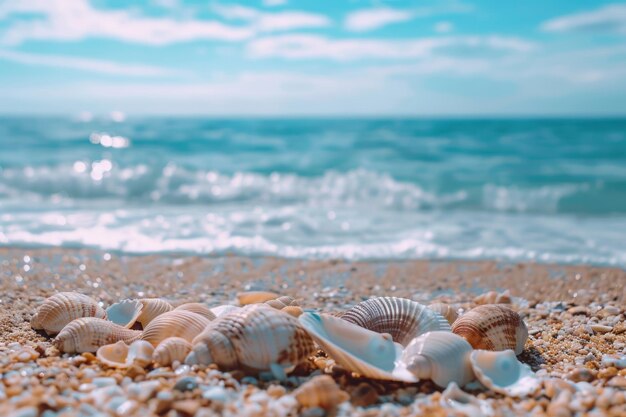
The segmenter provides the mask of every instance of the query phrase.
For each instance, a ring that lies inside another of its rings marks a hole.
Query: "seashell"
[[[461,390],[455,382],[451,382],[441,394],[440,403],[444,408],[451,408],[469,417],[482,417],[494,415],[494,411],[491,405],[486,401],[478,398]]]
[[[443,316],[447,321],[451,326],[458,317],[458,313],[454,307],[446,303],[433,303],[428,306],[428,308]]]
[[[155,349],[149,342],[142,340],[137,340],[132,342],[129,348],[128,355],[126,360],[129,365],[137,365],[144,368],[148,366],[152,361],[153,353]]]
[[[525,343],[528,337],[528,331],[524,322],[518,313],[503,305],[496,305],[492,304],[476,307],[469,311],[455,321],[452,327],[453,332],[463,337],[471,344],[474,349],[495,350],[500,350],[513,349],[517,355],[523,351]]]
[[[297,306],[287,306],[279,310],[290,315],[296,318],[300,316],[304,312],[301,307]]]
[[[160,342],[154,351],[153,356],[153,361],[162,366],[170,366],[176,361],[182,364],[192,348],[191,343],[184,339],[179,337],[169,337]]]
[[[528,395],[536,391],[541,382],[532,371],[529,366],[518,361],[513,350],[498,351],[476,350],[470,354],[470,363],[477,379],[486,387],[493,391],[510,396],[521,397]]]
[[[147,342],[140,340],[136,340],[129,346],[122,341],[102,346],[97,351],[96,356],[99,361],[111,367],[118,368],[127,368],[132,365],[137,365],[143,367],[147,367],[152,361],[152,355],[154,348]]]
[[[287,296],[284,296],[264,302],[266,304],[276,309],[282,309],[288,306],[299,306],[299,304],[293,297]]]
[[[349,370],[358,373],[363,376],[378,379],[397,381],[416,382],[417,378],[406,370],[398,360],[402,352],[402,346],[394,342],[389,334],[381,334],[364,328],[332,315],[312,313],[304,313],[298,319],[309,334],[336,363]]]
[[[76,319],[86,317],[106,318],[106,311],[100,307],[97,301],[86,295],[75,292],[62,292],[53,295],[45,300],[31,319],[31,326],[35,329],[42,329],[49,335],[54,335],[60,332],[67,324]]]
[[[431,331],[437,331],[441,330],[450,331],[450,326],[445,318],[421,304],[407,299],[392,297],[376,297],[360,303],[354,306],[343,315],[341,319],[379,333],[387,333],[391,335],[394,341],[405,346],[413,339],[421,334]]]
[[[197,364],[207,365],[213,363],[226,370],[241,367],[257,371],[271,370],[280,380],[285,376],[285,369],[294,366],[303,361],[316,349],[312,339],[296,319],[262,304],[258,304],[244,308],[238,312],[224,316],[214,321],[197,337],[192,341],[193,349],[187,357],[185,363],[190,365]]]
[[[127,328],[131,328],[137,320],[141,313],[143,308],[143,303],[139,300],[123,300],[123,301],[113,304],[106,309],[107,319],[112,322]]]
[[[211,308],[211,311],[217,318],[230,313],[241,310],[241,307],[236,306],[232,305],[222,305],[215,307]]]
[[[158,298],[147,298],[138,300],[143,304],[143,308],[141,314],[136,320],[141,323],[143,329],[145,329],[147,326],[153,319],[162,314],[173,310],[173,306],[168,302],[162,299]]]
[[[499,293],[494,291],[490,291],[482,294],[474,298],[474,303],[478,305],[497,304],[511,304],[511,299],[510,292],[507,290],[502,293]]]
[[[156,347],[163,340],[170,337],[180,337],[190,342],[210,324],[210,320],[200,315],[189,311],[181,310],[169,311],[158,316],[148,324],[140,338],[149,342]]]
[[[469,362],[469,354],[472,350],[471,345],[463,338],[451,332],[435,331],[418,336],[406,347],[402,354],[401,361],[406,367],[408,371],[412,373],[419,379],[430,379],[437,385],[441,387],[447,387],[450,382],[454,382],[462,386],[474,379],[473,372]]]
[[[216,316],[205,304],[199,303],[187,303],[179,306],[174,309],[174,311],[178,311],[183,310],[192,312],[200,315],[210,320],[215,320]]]
[[[292,393],[300,405],[307,408],[312,407],[318,407],[327,410],[333,410],[338,405],[350,399],[350,395],[339,387],[332,377],[328,375],[317,375],[302,385]]]
[[[96,352],[99,347],[119,341],[130,343],[140,337],[142,332],[129,329],[124,327],[100,318],[89,317],[74,320],[64,327],[54,340],[53,343],[60,351],[68,353]]]
[[[261,303],[278,298],[280,295],[276,293],[263,291],[250,291],[246,292],[241,292],[237,294],[237,299],[240,305],[246,305],[250,304]]]

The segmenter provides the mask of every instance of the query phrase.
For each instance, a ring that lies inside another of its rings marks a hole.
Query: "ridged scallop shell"
[[[190,342],[207,327],[212,321],[198,314],[189,311],[181,310],[175,310],[160,315],[150,322],[144,330],[141,338],[149,342],[156,347],[163,340],[170,337],[180,337]]]
[[[237,294],[237,300],[241,306],[258,303],[264,303],[267,301],[275,299],[281,296],[280,294],[264,291],[249,291],[245,292],[241,292]]]
[[[455,321],[452,327],[453,332],[463,337],[471,344],[474,349],[495,350],[495,351],[511,349],[518,355],[523,351],[525,343],[528,337],[528,331],[524,322],[518,313],[503,305],[492,305],[479,306],[469,311]]]
[[[184,339],[179,337],[170,337],[160,342],[154,351],[153,356],[154,362],[162,366],[170,366],[176,361],[182,364],[192,348],[191,343]]]
[[[106,311],[100,307],[97,301],[86,295],[75,292],[62,292],[53,295],[45,300],[31,319],[31,326],[35,329],[42,329],[49,335],[53,335],[59,333],[67,324],[76,319],[86,317],[106,318]]]
[[[189,311],[200,315],[210,320],[215,320],[216,316],[209,308],[209,307],[204,304],[200,303],[185,303],[175,308],[174,311],[181,311],[179,310]]]
[[[122,341],[102,346],[97,351],[96,356],[99,361],[111,367],[120,368],[127,368],[134,364],[143,367],[147,367],[151,362],[154,349],[149,343],[141,340],[136,340],[129,346]]]
[[[522,397],[534,393],[538,388],[541,383],[529,366],[518,361],[515,354],[512,350],[497,351],[475,350],[470,355],[470,362],[477,379],[486,387],[493,391],[506,395],[517,397]]]
[[[328,355],[344,368],[363,376],[377,379],[397,381],[416,382],[417,378],[403,368],[397,366],[402,352],[402,346],[394,342],[389,334],[381,334],[364,328],[337,317],[326,314],[304,313],[298,319],[306,330]]]
[[[297,306],[287,306],[279,310],[290,315],[296,318],[303,314],[304,312],[301,307]]]
[[[66,325],[53,341],[54,344],[60,351],[68,353],[96,352],[99,347],[119,341],[123,341],[127,343],[131,343],[140,337],[142,332],[128,329],[124,327],[100,318],[89,317],[77,319]]]
[[[282,309],[289,306],[299,306],[299,304],[293,297],[287,296],[283,296],[267,301],[264,303],[276,309]]]
[[[241,310],[241,307],[232,305],[222,305],[211,308],[211,312],[218,318],[227,314]]]
[[[141,313],[137,320],[142,326],[145,329],[150,322],[157,317],[162,314],[170,311],[174,309],[172,305],[165,300],[158,298],[147,298],[138,300],[143,304],[143,307]]]
[[[309,380],[294,391],[293,395],[301,406],[306,408],[313,407],[318,407],[327,410],[333,410],[338,405],[350,399],[350,395],[339,387],[332,377],[328,375],[318,375]]]
[[[435,331],[418,336],[406,347],[402,354],[401,361],[406,367],[408,371],[412,373],[419,379],[431,379],[437,386],[446,387],[450,382],[454,382],[462,386],[474,379],[473,373],[469,361],[469,354],[472,350],[471,346],[465,339],[451,332]]]
[[[257,304],[245,308],[238,312],[229,314],[214,321],[197,337],[192,341],[193,349],[186,359],[184,363],[208,365],[215,362],[220,368],[227,369],[242,367],[257,371],[271,370],[277,377],[284,375],[284,369],[292,367],[305,360],[315,349],[314,342],[296,319],[262,304]]]
[[[468,417],[486,417],[493,416],[494,412],[493,408],[489,403],[461,390],[457,384],[452,381],[441,394],[440,403],[444,408],[451,408],[462,413]]]
[[[387,333],[391,335],[394,341],[405,346],[413,339],[419,335],[431,331],[450,331],[450,326],[445,318],[421,304],[411,300],[394,297],[376,297],[360,303],[348,310],[341,318],[349,322],[379,333]]]
[[[113,304],[106,309],[107,319],[112,322],[127,328],[130,328],[134,325],[141,313],[144,305],[138,300],[123,300],[123,301]]]
[[[428,308],[443,316],[447,320],[450,325],[452,325],[459,315],[456,309],[452,306],[446,303],[433,303],[428,306]]]

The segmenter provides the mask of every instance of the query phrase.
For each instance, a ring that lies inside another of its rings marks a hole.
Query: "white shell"
[[[431,379],[437,386],[446,387],[450,382],[454,382],[462,386],[474,379],[473,371],[469,363],[469,354],[472,350],[471,346],[465,339],[451,332],[438,331],[427,333],[419,336],[410,343],[403,352],[401,360],[409,372],[413,373],[418,379]]]
[[[233,305],[227,305],[229,304],[225,305],[222,305],[214,307],[210,309],[216,317],[220,317],[233,312],[240,311],[241,307]]]
[[[141,340],[136,340],[129,346],[122,341],[100,347],[97,351],[96,356],[99,361],[111,367],[120,368],[127,368],[134,364],[143,367],[147,367],[151,362],[154,349],[149,343]]]
[[[340,317],[347,321],[376,332],[390,334],[395,342],[399,343],[403,346],[407,346],[410,341],[421,334],[431,331],[451,331],[451,327],[446,319],[438,313],[417,302],[407,299],[395,297],[376,297],[357,304]]]
[[[184,339],[179,337],[169,337],[159,343],[159,344],[154,351],[153,356],[153,361],[162,366],[167,366],[171,365],[176,361],[183,363],[186,357],[192,349],[191,343]]]
[[[518,361],[513,350],[496,351],[476,350],[470,354],[470,362],[477,379],[486,387],[493,391],[510,396],[521,397],[531,394],[539,387],[540,381],[532,371],[529,366]]]
[[[144,305],[138,300],[123,300],[123,301],[113,304],[106,309],[107,320],[127,328],[130,328],[134,325],[141,313]]]
[[[75,292],[62,292],[53,295],[46,299],[40,306],[31,320],[31,326],[35,329],[42,329],[49,335],[54,335],[60,332],[67,324],[76,319],[86,317],[106,318],[106,312],[101,308],[96,300],[86,295]]]
[[[143,304],[143,307],[140,315],[136,320],[141,323],[142,327],[145,329],[150,322],[158,316],[169,311],[173,310],[173,306],[165,300],[158,298],[147,298],[138,300]]]
[[[327,314],[305,313],[299,317],[299,321],[325,352],[339,364],[349,370],[370,378],[410,382],[417,382],[416,378],[396,363],[402,353],[402,346],[392,340],[391,336],[387,334],[382,334],[371,331],[342,319]]]
[[[87,317],[74,320],[63,328],[54,340],[53,343],[60,351],[68,353],[96,352],[101,346],[114,343],[120,340],[129,343],[139,338],[142,332],[129,329],[103,319],[92,317]]]
[[[182,311],[180,310],[189,311],[198,314],[210,320],[215,320],[216,316],[209,308],[209,307],[204,304],[200,303],[185,303],[175,308],[174,311]]]
[[[450,325],[452,325],[459,315],[456,309],[451,305],[446,303],[439,302],[428,305],[428,308],[442,315],[447,320]]]
[[[130,365],[134,364],[143,367],[147,367],[152,361],[153,353],[155,349],[149,342],[142,340],[136,340],[130,345],[126,362]]]
[[[444,407],[456,410],[469,417],[486,417],[494,415],[494,411],[490,404],[486,401],[478,398],[461,390],[456,383],[451,382],[441,395],[440,404]]]
[[[189,311],[181,310],[175,310],[160,315],[150,322],[143,332],[141,338],[149,342],[156,347],[163,340],[170,337],[180,337],[190,342],[210,324],[210,320],[198,314]]]

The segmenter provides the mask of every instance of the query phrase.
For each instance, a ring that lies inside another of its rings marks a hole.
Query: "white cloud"
[[[105,74],[130,76],[151,77],[179,75],[182,74],[178,71],[158,67],[145,65],[125,64],[103,60],[89,59],[58,55],[47,55],[35,54],[6,50],[0,50],[0,60],[4,60],[27,65],[42,66],[72,69]]]
[[[592,11],[562,16],[544,22],[541,26],[543,30],[551,32],[610,32],[626,34],[626,4],[610,4]]]
[[[263,0],[263,5],[267,7],[275,7],[285,5],[287,4],[287,0]]]
[[[451,32],[454,28],[454,26],[451,22],[445,21],[441,21],[436,24],[434,28],[437,33],[447,33]]]
[[[255,31],[262,32],[284,31],[288,30],[306,28],[318,28],[330,26],[331,22],[327,16],[316,13],[305,12],[301,11],[286,11],[270,13],[260,11],[250,7],[232,4],[228,5],[213,4],[213,10],[223,18],[231,20],[240,20],[248,22]]]
[[[363,32],[377,29],[390,24],[402,22],[410,20],[414,18],[414,14],[412,11],[382,7],[380,8],[364,9],[353,12],[348,15],[345,20],[344,25],[347,30],[355,32]]]

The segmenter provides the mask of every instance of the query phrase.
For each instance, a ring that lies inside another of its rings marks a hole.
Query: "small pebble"
[[[188,391],[192,391],[198,387],[198,383],[196,378],[194,377],[184,377],[180,379],[179,379],[174,386],[174,390],[180,391],[183,392]]]

